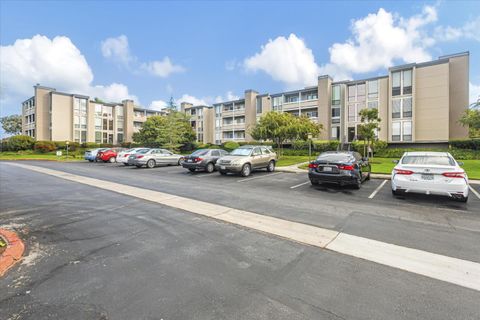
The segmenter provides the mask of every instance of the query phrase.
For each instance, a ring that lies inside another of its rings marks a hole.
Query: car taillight
[[[413,171],[409,170],[398,169],[394,169],[395,173],[401,175],[410,175],[414,173]]]
[[[198,157],[194,159],[194,162],[199,162],[203,160],[203,158],[200,158]]]
[[[336,166],[341,170],[352,171],[354,170],[354,167],[351,165],[340,165]]]
[[[129,154],[125,154],[124,157],[130,156],[129,155]]]
[[[441,174],[444,176],[450,178],[463,178],[465,177],[465,173],[463,172],[446,172]]]
[[[318,164],[314,163],[309,163],[308,168],[318,168]]]
[[[145,156],[141,155],[139,155],[135,158],[140,159],[144,157]]]

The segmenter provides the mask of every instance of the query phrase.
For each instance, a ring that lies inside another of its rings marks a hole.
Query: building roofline
[[[33,98],[35,98],[35,96],[31,96],[31,97],[21,102],[21,104],[22,104],[32,99]]]
[[[47,90],[56,91],[56,89],[51,87],[43,86],[37,83],[37,84],[32,87],[36,88],[43,89]]]
[[[440,55],[438,59],[446,59],[458,57],[463,56],[468,56],[470,55],[469,51],[465,51],[463,52],[455,53],[441,56]]]

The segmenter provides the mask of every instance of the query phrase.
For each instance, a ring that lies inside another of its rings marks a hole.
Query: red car
[[[117,153],[121,151],[122,150],[118,149],[114,148],[116,149],[108,149],[103,151],[99,151],[97,154],[97,161],[109,162],[112,163],[116,162]]]

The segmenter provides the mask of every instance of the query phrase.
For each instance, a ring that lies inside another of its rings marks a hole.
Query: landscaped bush
[[[100,144],[96,143],[89,142],[85,142],[80,145],[81,148],[86,149],[90,149],[99,148]]]
[[[378,140],[371,143],[374,154],[376,157],[378,153],[381,153],[388,148],[388,144],[386,141]],[[356,151],[363,155],[365,142],[361,140],[362,141],[355,141],[351,143],[351,149],[352,151]]]
[[[246,145],[259,145],[272,146],[276,145],[272,142],[266,141],[261,142],[257,141],[242,141],[237,143],[241,146]]]
[[[8,140],[8,138],[5,138],[1,140],[0,145],[0,152],[9,151]]]
[[[228,151],[231,151],[239,147],[240,146],[239,143],[238,143],[234,141],[228,141],[223,144],[223,148]]]
[[[476,138],[474,139],[465,139],[453,140],[449,141],[449,145],[451,148],[460,149],[480,150],[480,138]]]
[[[34,148],[35,152],[42,153],[46,153],[51,152],[56,150],[57,148],[54,142],[52,141],[36,141],[34,144]]]
[[[375,153],[375,157],[390,158],[395,158],[400,159],[405,152],[432,151],[445,152],[449,152],[455,159],[460,160],[480,160],[480,151],[463,149],[455,149],[445,150],[447,149],[424,148],[420,149],[416,148],[389,148]]]
[[[313,150],[314,150],[318,152],[332,151],[336,151],[338,149],[340,142],[336,140],[327,141],[321,140],[313,140],[312,142]],[[308,145],[307,143],[307,147],[308,149]]]
[[[35,140],[31,137],[23,135],[16,135],[18,136],[13,136],[8,139],[8,149],[11,151],[27,150],[32,149],[35,142]]]

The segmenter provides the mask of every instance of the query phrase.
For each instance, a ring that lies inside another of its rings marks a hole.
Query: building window
[[[368,98],[369,100],[373,100],[378,99],[378,80],[374,80],[372,81],[368,81]]]
[[[368,104],[368,108],[371,109],[378,109],[378,101],[369,101]]]
[[[392,75],[392,96],[400,95],[401,91],[401,72],[393,72]]]
[[[332,89],[332,105],[336,105],[340,104],[341,101],[340,94],[341,89],[339,85],[334,85]]]
[[[297,94],[293,94],[289,95],[285,95],[284,97],[285,103],[294,103],[299,101],[299,95]]]
[[[350,85],[352,86],[348,86],[348,100],[349,102],[354,101],[355,101],[356,93],[356,86],[354,85]]]
[[[316,91],[312,91],[304,92],[301,94],[302,98],[302,101],[314,100],[318,99],[318,92],[315,90]]]
[[[282,109],[282,97],[280,96],[278,97],[273,97],[272,110],[275,111],[281,111]]]
[[[403,141],[412,141],[412,122],[410,121],[404,121],[403,124]]]
[[[412,117],[412,97],[402,98],[402,103],[403,117],[406,118]]]
[[[257,97],[256,100],[256,112],[257,114],[261,114],[263,112],[262,99],[261,97]]]
[[[123,140],[123,133],[117,133],[117,143],[121,143],[125,142]]]
[[[403,93],[404,95],[413,93],[412,92],[412,71],[411,69],[409,70],[404,70],[403,73]]]
[[[355,122],[356,120],[357,113],[356,112],[356,107],[354,103],[350,103],[348,106],[348,121],[351,122]]]
[[[331,130],[331,138],[334,139],[338,140],[340,137],[340,127],[336,126],[337,127],[332,127]]]
[[[401,114],[401,99],[393,99],[392,102],[392,118],[400,118]]]
[[[95,134],[95,143],[102,143],[102,132],[98,131],[96,131]]]
[[[396,142],[401,140],[401,122],[393,122],[392,125],[392,141],[394,141]]]

